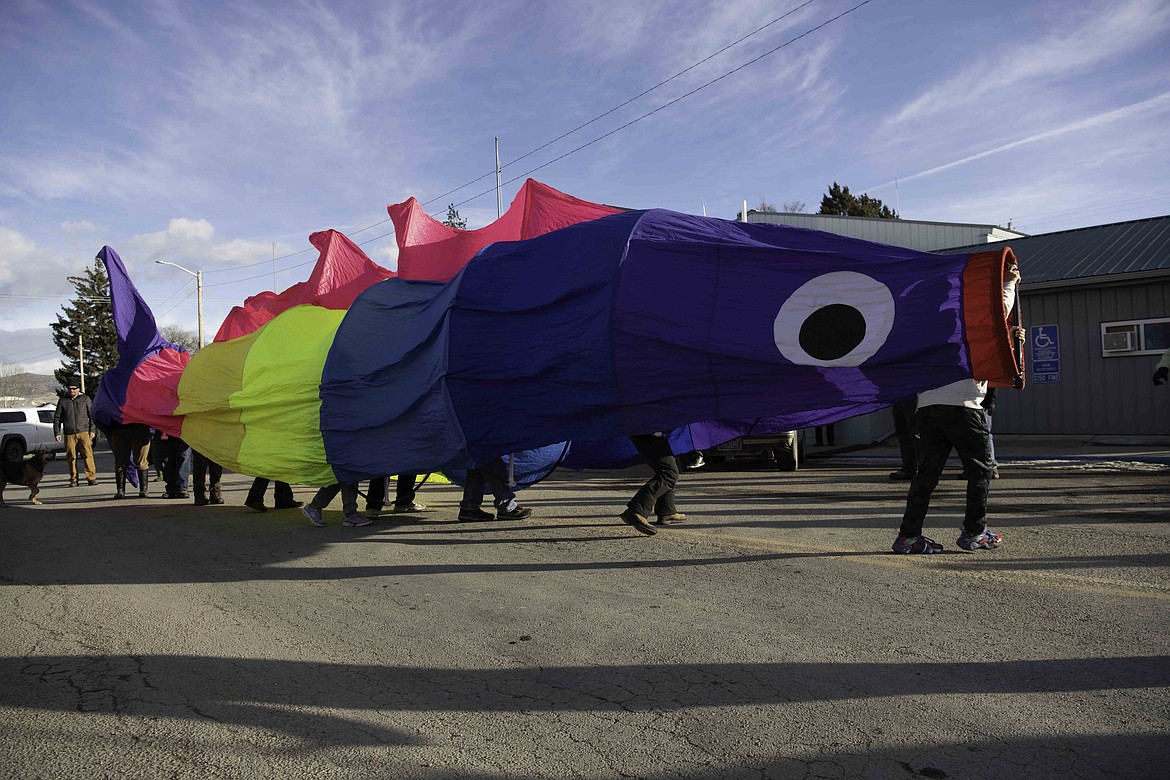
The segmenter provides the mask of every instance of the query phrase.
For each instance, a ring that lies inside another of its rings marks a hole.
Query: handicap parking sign
[[[1056,324],[1047,325],[1031,326],[1030,331],[1031,361],[1030,365],[1033,383],[1060,382],[1059,329]]]

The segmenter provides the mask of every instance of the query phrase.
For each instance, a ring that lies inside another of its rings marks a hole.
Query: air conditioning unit
[[[1134,332],[1128,331],[1110,332],[1102,333],[1102,348],[1104,353],[1117,353],[1134,351],[1136,348],[1134,344]]]

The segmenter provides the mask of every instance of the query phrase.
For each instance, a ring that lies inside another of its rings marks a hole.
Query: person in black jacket
[[[95,428],[92,412],[91,398],[84,394],[80,394],[77,383],[71,382],[67,385],[67,395],[59,400],[53,419],[54,433],[57,441],[62,441],[63,435],[67,454],[70,477],[70,487],[76,487],[79,482],[77,460],[79,447],[85,461],[85,475],[89,485],[96,485],[96,471],[92,448],[92,444]]]

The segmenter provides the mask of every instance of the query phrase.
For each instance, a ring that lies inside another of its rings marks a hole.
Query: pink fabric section
[[[395,227],[399,250],[398,275],[403,279],[449,281],[481,249],[491,243],[533,238],[564,227],[618,213],[621,209],[576,198],[529,178],[504,214],[496,222],[476,230],[456,230],[434,219],[423,210],[415,198],[386,207]]]
[[[295,284],[278,294],[268,291],[247,298],[242,306],[233,307],[215,337],[216,342],[231,340],[253,332],[282,312],[295,306],[309,304],[336,310],[348,309],[358,295],[370,286],[396,274],[371,261],[356,244],[335,229],[313,233],[309,240],[321,254],[308,280]]]
[[[181,436],[183,418],[172,415],[179,403],[178,388],[182,373],[191,358],[190,353],[166,347],[145,360],[137,367],[128,384],[125,403],[121,410],[123,422],[143,423],[171,435]]]

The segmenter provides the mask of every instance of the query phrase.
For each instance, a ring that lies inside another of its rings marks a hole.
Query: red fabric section
[[[313,233],[309,240],[321,254],[308,280],[295,284],[278,294],[269,290],[247,298],[242,306],[233,307],[215,337],[216,342],[234,339],[253,332],[282,312],[297,305],[309,304],[336,310],[348,309],[358,295],[370,286],[396,274],[371,261],[356,244],[335,229]]]
[[[964,319],[973,379],[985,380],[993,387],[1017,387],[1017,379],[1022,380],[1023,370],[1013,351],[1008,322],[1003,300],[1004,269],[1009,263],[1015,263],[1016,259],[1011,249],[1005,248],[970,255],[963,276]]]
[[[401,203],[388,205],[387,210],[395,226],[399,250],[398,276],[405,279],[448,281],[482,248],[497,241],[512,241],[533,238],[561,228],[621,212],[619,208],[578,199],[532,179],[528,179],[504,214],[496,222],[476,230],[457,230],[437,221],[425,212],[414,197]]]
[[[172,415],[179,403],[178,388],[182,373],[191,358],[190,353],[171,348],[165,348],[143,361],[136,369],[127,386],[126,401],[121,410],[123,422],[143,423],[171,435],[181,436],[182,418]]]

